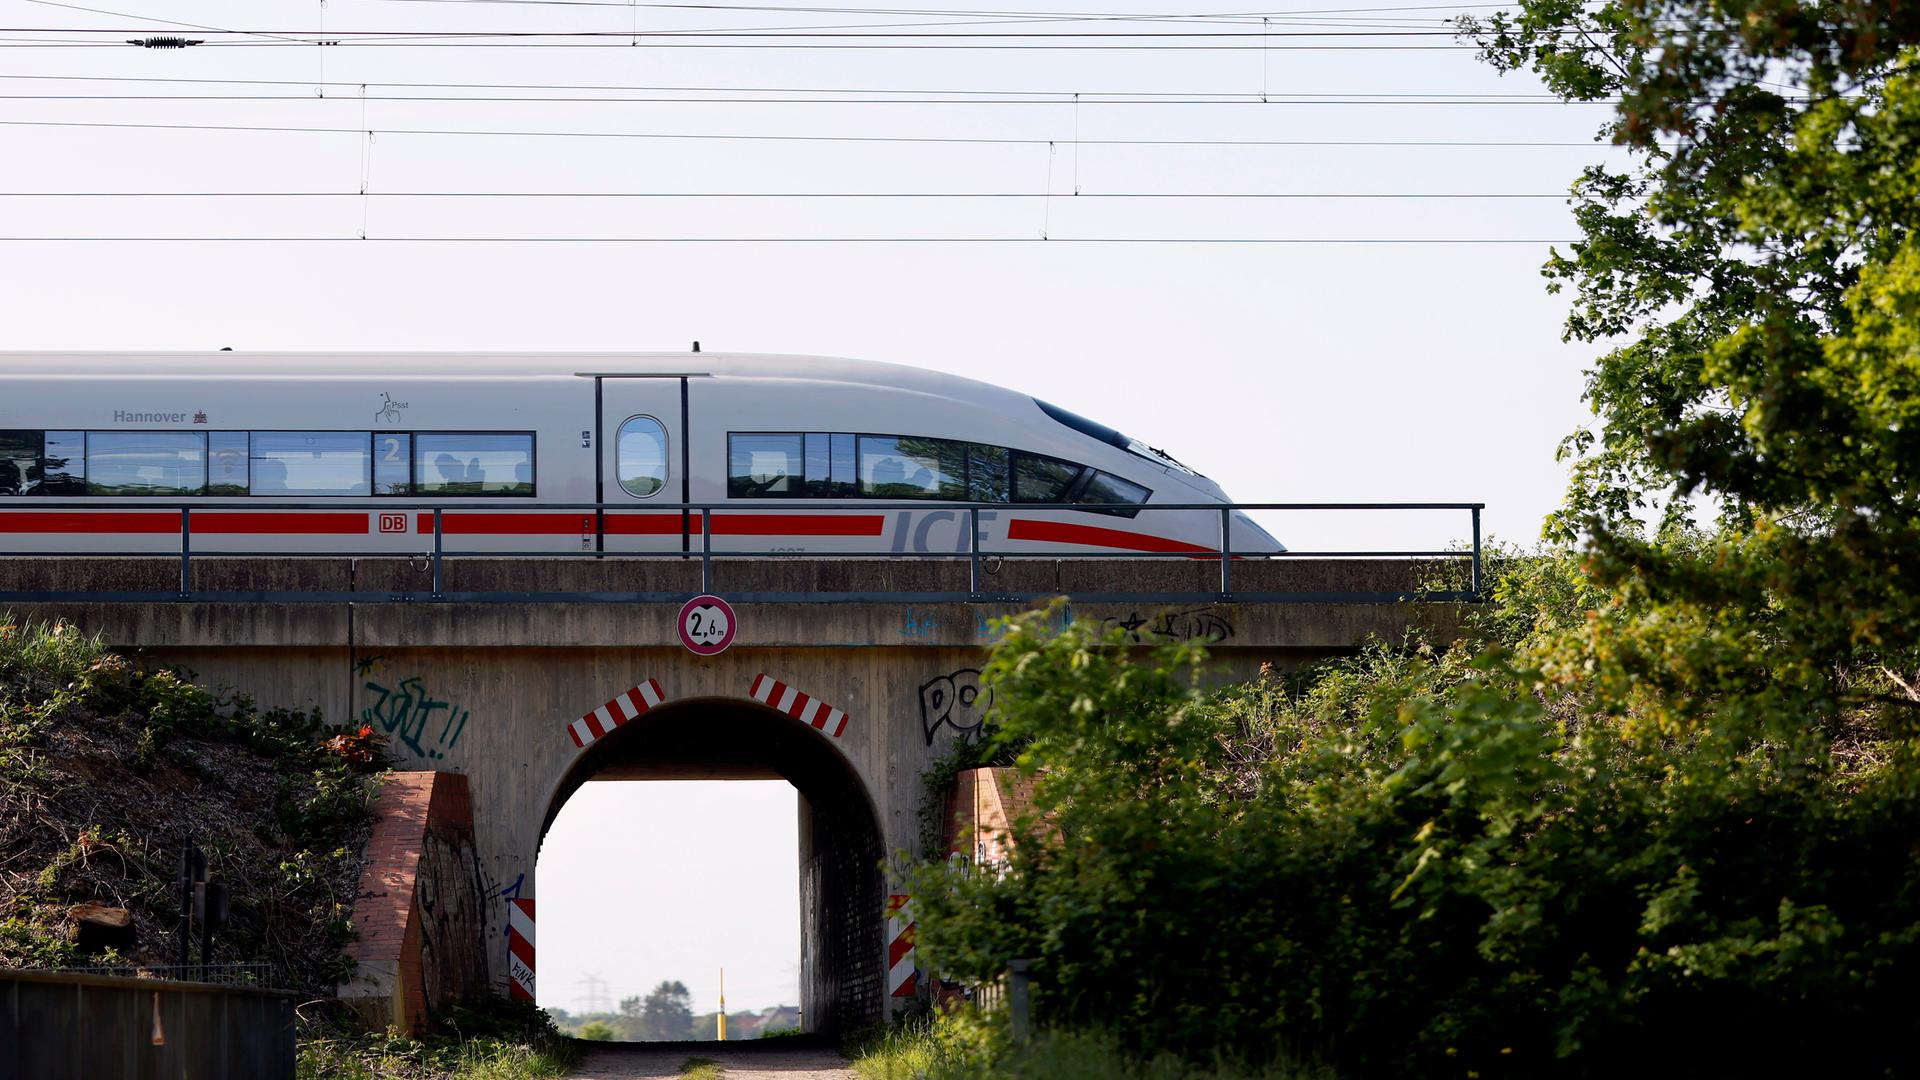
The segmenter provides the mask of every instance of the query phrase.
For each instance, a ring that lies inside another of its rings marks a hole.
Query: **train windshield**
[[[1042,411],[1061,424],[1105,443],[1190,475],[1199,475],[1163,451],[1125,435],[1117,430],[1036,398],[1035,403]]]

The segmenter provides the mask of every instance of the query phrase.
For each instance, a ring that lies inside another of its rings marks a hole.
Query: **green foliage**
[[[553,1080],[570,1074],[582,1056],[572,1042],[559,1033],[544,1013],[526,1004],[499,1002],[480,1010],[459,1009],[443,1026],[445,1031],[417,1039],[394,1031],[367,1033],[350,1024],[303,1023],[299,1031],[298,1080]]]
[[[568,1075],[580,1059],[578,1048],[555,1027],[548,1015],[530,1004],[499,1001],[478,1009],[456,1008],[435,1033],[416,1039],[395,1031],[366,1032],[344,1015],[331,1022],[302,1020],[299,1031],[298,1080],[547,1080]]]
[[[0,872],[13,904],[0,923],[0,964],[63,965],[83,961],[66,942],[66,907],[83,900],[133,910],[139,947],[122,961],[169,963],[178,900],[172,885],[182,835],[191,834],[207,851],[213,875],[234,887],[232,919],[218,939],[219,958],[271,961],[286,984],[320,991],[347,973],[348,906],[372,789],[371,764],[327,752],[318,716],[285,710],[258,710],[245,698],[213,694],[175,671],[139,669],[67,623],[21,623],[0,613],[0,849],[10,852]]]
[[[1003,1023],[967,1012],[946,1014],[886,1032],[853,1050],[854,1071],[861,1080],[1154,1080],[1322,1080],[1325,1072],[1276,1067],[1250,1067],[1229,1060],[1197,1067],[1165,1053],[1146,1060],[1128,1052],[1119,1040],[1102,1031],[1043,1031],[1022,1046],[1011,1043]]]
[[[578,1030],[577,1037],[587,1041],[595,1041],[606,1042],[615,1040],[615,1030],[606,1022],[595,1020],[582,1025]]]
[[[646,995],[640,1009],[639,1038],[650,1041],[669,1041],[692,1039],[694,1035],[690,992],[684,984],[677,980],[664,980]]]
[[[690,1080],[721,1080],[725,1070],[712,1059],[706,1058],[690,1057],[683,1062],[679,1075]]]
[[[1498,608],[1477,620],[1477,648],[1373,650],[1305,674],[1205,692],[1194,689],[1197,649],[1166,645],[1140,664],[1091,625],[1049,635],[1045,615],[1015,625],[988,666],[1004,738],[1023,740],[1022,765],[1037,771],[1036,818],[1019,823],[1016,860],[1004,875],[960,876],[942,865],[923,867],[914,880],[922,957],[945,976],[978,983],[996,979],[1014,956],[1034,960],[1036,1013],[1065,1031],[1105,1031],[1137,1061],[1167,1054],[1197,1062],[1227,1051],[1274,1063],[1326,1060],[1344,1071],[1401,1075],[1600,1075],[1634,1067],[1654,1052],[1670,1073],[1755,1072],[1792,1063],[1875,1071],[1906,1060],[1899,1003],[1919,994],[1920,817],[1910,768],[1895,766],[1882,711],[1856,710],[1827,727],[1784,724],[1781,710],[1804,702],[1757,678],[1755,643],[1725,612],[1689,611],[1582,583],[1576,557],[1517,560],[1497,586]],[[1656,644],[1667,683],[1640,677]],[[1770,1038],[1743,1042],[1715,1034],[1756,1028]]]

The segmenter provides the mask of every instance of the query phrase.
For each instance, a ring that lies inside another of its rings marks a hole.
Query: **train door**
[[[598,502],[606,505],[599,527],[599,548],[610,553],[675,553],[689,550],[694,541],[689,516],[675,506],[686,501],[689,490],[685,441],[687,400],[684,376],[595,376],[598,412],[596,488]]]

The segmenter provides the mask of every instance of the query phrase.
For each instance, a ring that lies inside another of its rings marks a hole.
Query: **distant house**
[[[801,1014],[798,1007],[782,1005],[765,1009],[759,1015],[759,1021],[756,1031],[756,1036],[769,1032],[797,1029],[801,1027]]]

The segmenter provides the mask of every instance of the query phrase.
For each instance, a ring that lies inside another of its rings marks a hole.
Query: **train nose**
[[[1233,515],[1232,546],[1235,555],[1279,554],[1288,550],[1285,546],[1243,512],[1235,511]]]

